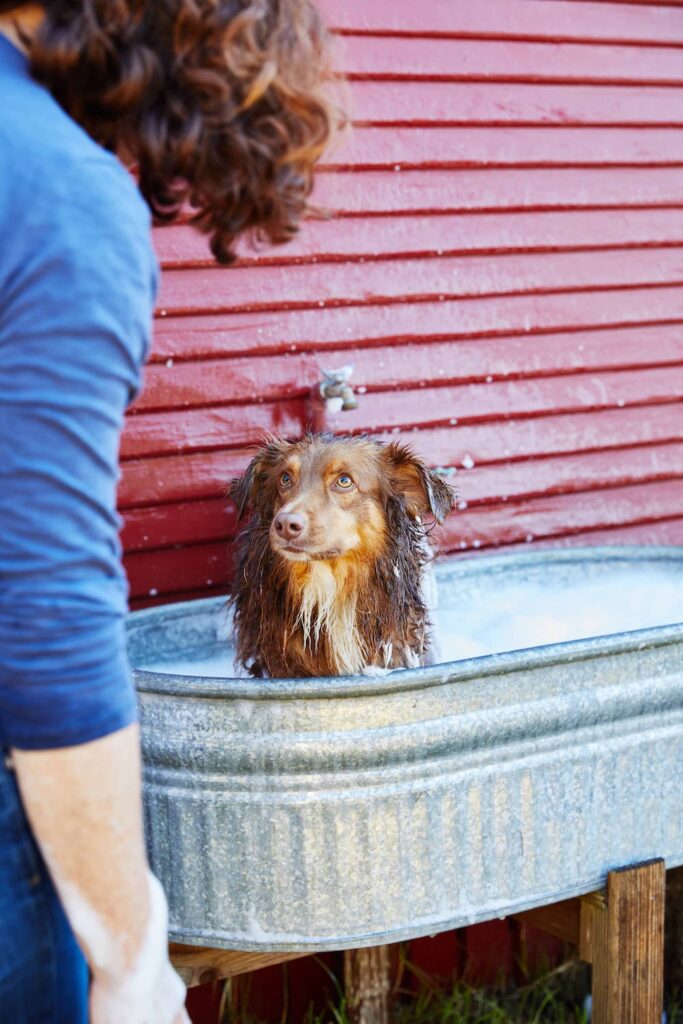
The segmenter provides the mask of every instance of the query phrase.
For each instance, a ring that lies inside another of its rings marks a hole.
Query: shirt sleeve
[[[148,349],[156,269],[149,239],[149,216],[128,175],[103,153],[103,161],[83,170],[80,181],[58,179],[44,200],[36,199],[10,248],[13,262],[0,265],[0,546],[0,744],[27,749],[44,749],[85,743],[127,726],[136,718],[136,701],[125,651],[124,619],[127,608],[127,589],[121,563],[116,506],[118,447],[124,411],[140,383],[140,367]]]

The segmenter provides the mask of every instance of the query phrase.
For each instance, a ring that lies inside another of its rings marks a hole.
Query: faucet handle
[[[343,410],[354,409],[358,407],[358,402],[349,381],[354,369],[353,365],[346,365],[337,369],[323,370],[323,378],[318,387],[319,395],[323,402],[326,410],[330,413],[337,413]]]
[[[323,370],[323,380],[320,385],[321,389],[326,386],[342,385],[346,383],[352,375],[354,370],[353,364],[348,364],[336,369]]]

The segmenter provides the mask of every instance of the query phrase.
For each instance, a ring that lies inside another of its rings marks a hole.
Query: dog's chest
[[[356,614],[358,599],[357,591],[348,585],[348,580],[337,576],[326,562],[320,561],[311,564],[305,577],[298,582],[296,589],[299,606],[296,622],[301,631],[304,650],[312,654],[323,648],[336,674],[351,674],[361,672],[367,662],[367,651],[358,627]]]

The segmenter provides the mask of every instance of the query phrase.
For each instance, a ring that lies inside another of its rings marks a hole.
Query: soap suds
[[[523,579],[515,570],[490,576],[466,575],[455,584],[440,584],[438,606],[431,565],[427,565],[423,581],[424,595],[434,626],[430,663],[449,662],[496,653],[683,622],[683,580],[668,568],[611,566],[608,562],[598,575],[585,579],[580,568],[566,580]],[[216,642],[213,636],[204,649],[173,652],[179,656],[138,663],[138,667],[164,673],[227,679],[239,676],[233,665],[231,646],[224,640]]]

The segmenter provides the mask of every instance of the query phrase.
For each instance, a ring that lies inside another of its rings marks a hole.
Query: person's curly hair
[[[140,189],[158,220],[173,221],[183,207],[190,206],[193,222],[209,235],[215,259],[228,264],[234,259],[233,244],[241,234],[280,243],[293,237],[308,206],[314,167],[342,120],[330,93],[329,37],[311,0],[44,0],[45,17],[30,43],[32,74],[46,85],[65,110],[101,145],[137,161]]]

